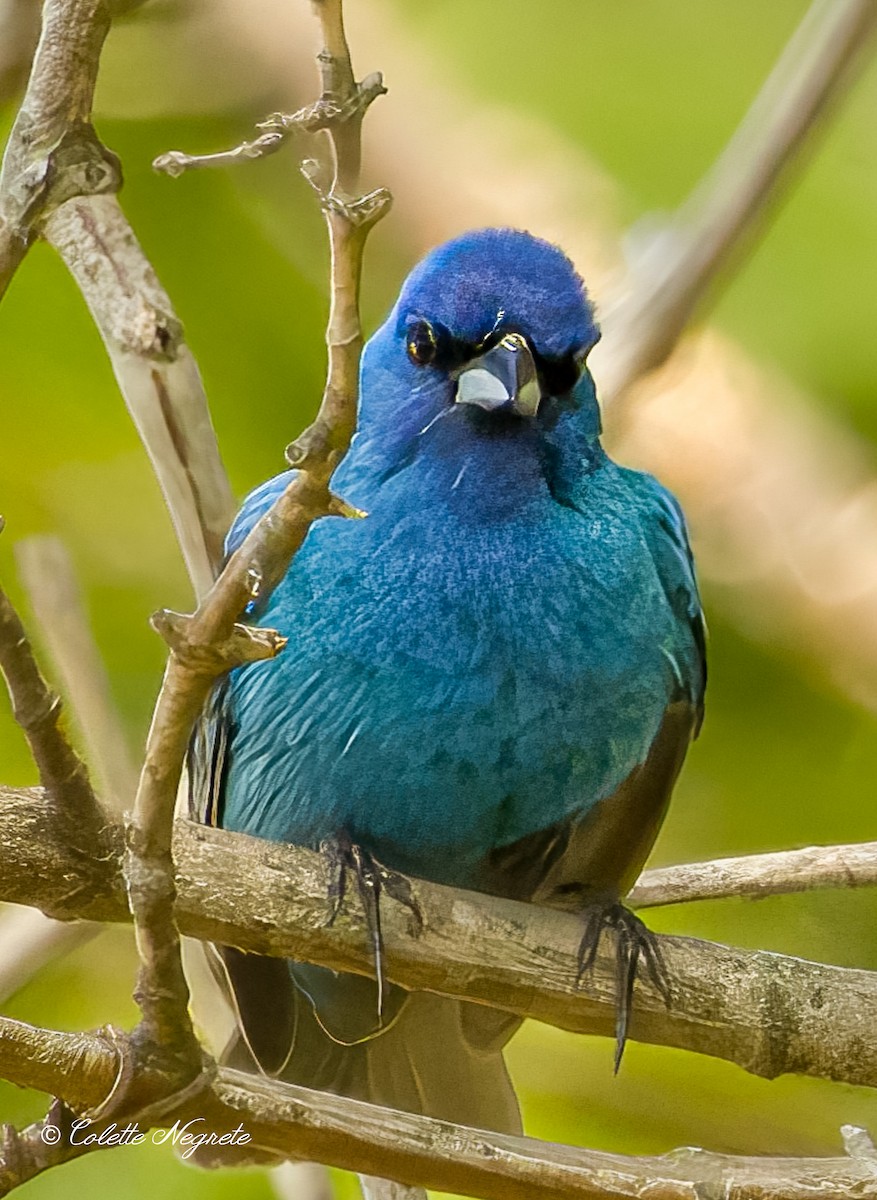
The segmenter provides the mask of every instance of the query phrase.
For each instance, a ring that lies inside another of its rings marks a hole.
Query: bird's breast
[[[226,799],[226,825],[265,836],[314,845],[343,828],[396,868],[452,883],[476,886],[478,866],[489,851],[592,805],[610,793],[648,751],[666,704],[667,668],[659,647],[667,609],[650,560],[638,550],[636,538],[604,514],[588,521],[561,510],[546,523],[526,514],[521,520],[479,528],[434,514],[387,523],[324,521],[315,529],[263,618],[291,639],[279,659],[238,671],[233,682],[234,731]]]

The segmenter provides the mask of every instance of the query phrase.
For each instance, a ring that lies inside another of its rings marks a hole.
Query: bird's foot
[[[671,1004],[671,989],[669,976],[658,939],[645,925],[642,920],[617,900],[596,903],[585,912],[585,928],[578,948],[576,985],[593,969],[604,930],[611,929],[615,935],[616,969],[616,1019],[615,1028],[616,1044],[614,1068],[618,1073],[627,1038],[632,1005],[634,985],[641,958],[647,976],[663,998],[668,1008]]]
[[[327,859],[330,875],[327,891],[328,912],[327,925],[332,927],[340,912],[347,894],[349,874],[353,876],[363,909],[372,949],[378,988],[378,1018],[382,1016],[388,987],[383,968],[384,954],[380,907],[381,896],[384,892],[409,910],[411,931],[415,937],[423,930],[422,913],[407,877],[384,866],[365,848],[353,842],[345,831],[337,836],[321,842],[321,851]]]

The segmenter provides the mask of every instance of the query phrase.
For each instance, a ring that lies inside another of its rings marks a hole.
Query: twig
[[[147,1040],[170,1048],[170,1058],[178,1063],[180,1080],[198,1069],[199,1052],[187,1011],[188,996],[172,914],[174,893],[171,830],[177,788],[193,724],[217,676],[235,665],[278,654],[285,642],[276,632],[235,625],[253,595],[264,595],[281,578],[315,518],[332,514],[357,515],[328,491],[328,480],[353,431],[356,411],[359,351],[362,343],[358,304],[361,257],[366,233],[387,205],[350,200],[346,188],[354,189],[359,167],[359,115],[345,113],[326,124],[334,156],[333,183],[323,199],[332,247],[332,305],[327,336],[329,365],[326,393],[306,451],[299,456],[300,469],[283,494],[234,555],[192,618],[163,613],[157,626],[172,649],[153,719],[130,831],[126,870],[142,962],[137,991]],[[340,0],[320,0],[318,7],[327,48],[321,55],[324,94],[344,102],[356,89],[343,36]]]
[[[735,857],[649,870],[644,872],[627,898],[632,907],[640,908],[730,897],[762,897],[831,888],[848,888],[877,885],[877,841],[845,845],[808,847],[803,849]]]
[[[377,96],[386,93],[381,74],[376,72],[368,76],[360,84],[353,83],[352,88],[342,100],[329,91],[315,103],[292,114],[276,113],[256,125],[263,132],[251,142],[245,141],[230,150],[203,155],[193,155],[180,151],[169,151],[157,157],[153,162],[153,168],[175,178],[189,170],[232,166],[242,161],[254,160],[275,153],[292,134],[305,135],[327,130],[355,117],[361,120],[366,109]]]
[[[877,1087],[877,973],[812,963],[771,953],[736,949],[691,939],[663,937],[661,944],[671,979],[673,1000],[669,1012],[659,994],[645,983],[637,988],[631,1035],[637,1040],[687,1049],[732,1061],[751,1073],[768,1077],[795,1072]],[[410,935],[407,910],[391,904],[383,919],[389,978],[407,988],[432,991],[509,1010],[575,1032],[612,1036],[615,1008],[615,972],[611,945],[606,945],[594,972],[579,990],[574,985],[581,920],[568,914],[415,881],[416,895],[426,921],[420,937]],[[319,963],[337,970],[373,975],[363,921],[355,910],[329,930],[325,925],[325,862],[313,852],[184,822],[176,823],[174,841],[177,881],[176,920],[183,934],[260,953]],[[4,847],[0,892],[4,899],[37,907],[55,917],[126,921],[129,915],[119,875],[121,830],[109,830],[114,852],[100,863],[75,855],[56,824],[49,801],[33,790],[0,789],[0,842]]]
[[[872,1163],[853,1139],[854,1152],[843,1158],[749,1158],[684,1148],[663,1156],[629,1157],[480,1131],[223,1069],[210,1096],[184,1101],[160,1114],[161,1124],[196,1119],[199,1132],[221,1135],[238,1129],[245,1153],[255,1150],[305,1157],[353,1170],[379,1171],[412,1185],[498,1200],[613,1200],[648,1195],[649,1200],[691,1200],[692,1196],[716,1193],[726,1200],[810,1200],[815,1194],[831,1195],[834,1200],[876,1200],[877,1178]],[[118,1049],[108,1037],[94,1034],[64,1034],[28,1027],[0,1018],[0,1073],[26,1085],[38,1077],[40,1086],[64,1099],[75,1111],[93,1105],[113,1084],[119,1069]],[[59,1142],[55,1151],[0,1164],[0,1193],[69,1156],[72,1115],[57,1106]],[[138,1118],[137,1128],[144,1132],[158,1121],[147,1112]],[[103,1124],[99,1118],[88,1132],[98,1132]],[[30,1134],[30,1144],[44,1141]]]
[[[117,812],[124,812],[132,803],[137,784],[137,775],[129,754],[125,730],[111,698],[108,676],[92,635],[70,555],[63,543],[57,537],[41,536],[19,541],[15,547],[20,576],[52,661],[66,693],[73,717],[83,738],[102,798]]]
[[[114,5],[106,0],[47,0],[43,13],[43,29],[25,98],[9,139],[0,176],[0,296],[34,238],[40,234],[58,250],[79,285],[104,339],[121,391],[156,470],[197,595],[206,593],[222,559],[222,541],[235,506],[218,451],[197,367],[183,340],[182,327],[112,193],[122,185],[117,158],[100,143],[89,120],[101,49]]]
[[[322,81],[321,99],[290,115],[276,113],[258,125],[264,132],[255,142],[245,142],[230,151],[201,156],[171,150],[154,161],[155,168],[175,177],[192,168],[223,166],[275,152],[291,133],[326,133],[330,147],[331,163],[307,157],[301,168],[317,194],[326,219],[331,249],[331,306],[326,338],[329,357],[327,379],[319,413],[307,430],[286,449],[289,462],[325,484],[346,450],[356,424],[359,361],[363,343],[359,311],[359,291],[364,245],[370,229],[388,210],[392,199],[384,187],[358,196],[361,155],[361,122],[371,102],[386,92],[380,72],[372,73],[361,82],[355,80],[344,29],[342,0],[314,0],[314,8],[319,18],[324,46],[318,57]]]
[[[865,62],[865,50],[877,24],[877,8],[872,0],[815,0],[733,137],[702,183],[674,217],[670,225],[634,249],[629,274],[620,289],[620,298],[602,311],[603,340],[593,357],[603,403],[608,405],[638,379],[668,358],[697,305],[732,252],[739,256],[741,243],[788,177],[804,146],[810,145],[819,120],[849,84],[856,68]]]

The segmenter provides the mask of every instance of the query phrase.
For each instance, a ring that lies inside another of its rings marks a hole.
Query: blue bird
[[[614,464],[601,446],[599,408],[585,358],[600,336],[583,283],[561,250],[523,231],[485,228],[436,248],[411,272],[393,310],[363,351],[358,428],[350,451],[333,478],[333,489],[369,514],[365,520],[319,520],[258,618],[290,639],[281,657],[237,670],[215,691],[193,745],[191,771],[194,812],[227,829],[316,848],[328,842],[368,898],[382,881],[406,899],[399,873],[583,913],[581,970],[592,964],[603,928],[616,928],[619,977],[618,1047],[623,1047],[638,960],[666,992],[662,965],[651,934],[620,904],[653,844],[687,748],[701,722],[705,681],[704,627],[684,519],[676,500],[651,477]],[[220,952],[241,1029],[225,1060],[299,1083],[483,1128],[516,1131],[521,1121],[501,1053],[519,1018],[426,993],[385,986],[379,1014],[373,981],[223,947]],[[227,539],[231,552],[286,485],[289,471],[249,495]]]

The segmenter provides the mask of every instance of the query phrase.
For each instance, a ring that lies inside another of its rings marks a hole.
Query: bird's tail
[[[410,993],[393,985],[384,1008],[384,1027],[377,1031],[375,981],[321,969],[222,950],[237,1002],[239,1028],[222,1058],[225,1064],[244,1070],[262,1069],[288,1082],[473,1127],[517,1134],[521,1128],[519,1109],[501,1050],[520,1022],[518,1017],[428,993]],[[265,979],[248,988],[248,976],[270,969],[274,986],[267,987]],[[277,966],[287,967],[291,986],[282,996]],[[254,1007],[246,1007],[251,995]]]

